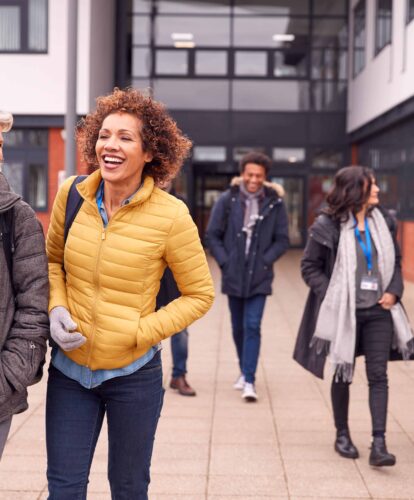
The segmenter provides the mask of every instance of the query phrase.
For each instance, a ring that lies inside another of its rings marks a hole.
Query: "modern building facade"
[[[384,162],[376,166],[387,206],[400,209],[402,219],[410,216],[405,205],[398,206],[400,190],[408,185],[399,181],[400,169],[385,163],[385,153],[373,153],[371,142],[376,136],[369,127],[410,99],[411,62],[410,58],[412,2],[404,0],[392,2],[404,18],[403,26],[390,29],[384,0],[308,0],[79,0],[78,41],[78,113],[80,117],[92,107],[95,96],[109,91],[114,85],[139,87],[164,102],[183,130],[194,142],[193,150],[176,187],[186,196],[202,236],[214,201],[238,172],[238,161],[244,152],[253,149],[265,152],[274,160],[270,178],[282,183],[286,189],[292,245],[300,247],[304,244],[307,230],[330,187],[334,173],[341,166],[357,161],[375,166],[372,161]],[[39,212],[46,226],[63,164],[67,36],[66,18],[69,0],[0,0],[0,62],[3,74],[9,76],[0,80],[0,107],[8,109],[16,115],[16,128],[7,140],[8,174],[13,184]],[[404,57],[393,54],[401,41]],[[389,78],[395,74],[393,84],[394,99],[389,90]],[[408,140],[410,128],[404,120],[405,136]],[[399,67],[402,81],[396,82]],[[398,13],[391,13],[395,24]]]

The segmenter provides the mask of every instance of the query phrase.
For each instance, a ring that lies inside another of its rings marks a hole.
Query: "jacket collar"
[[[277,183],[265,181],[264,184],[265,191],[267,195],[277,195],[277,197],[282,198],[284,197],[285,193],[283,186]],[[234,177],[231,181],[231,188],[235,188],[239,189],[240,185],[242,182],[242,177],[240,176],[236,176],[238,177]]]
[[[21,196],[20,196],[12,191],[3,173],[0,172],[0,212],[4,212],[11,208],[20,200],[21,200]]]
[[[96,193],[102,178],[100,170],[97,170],[76,186],[80,195],[88,202],[96,206]],[[154,189],[155,184],[153,178],[149,176],[146,176],[141,187],[132,198],[128,206],[134,205],[138,205],[149,199]]]

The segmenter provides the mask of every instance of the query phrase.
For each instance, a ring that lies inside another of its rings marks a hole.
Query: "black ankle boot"
[[[391,466],[395,465],[396,461],[396,456],[388,452],[385,441],[385,437],[373,437],[373,439],[371,447],[371,451],[369,459],[369,464],[372,466]]]
[[[359,453],[357,449],[353,443],[350,436],[349,431],[340,431],[337,435],[334,447],[336,452],[341,456],[345,458],[355,459],[359,457]]]

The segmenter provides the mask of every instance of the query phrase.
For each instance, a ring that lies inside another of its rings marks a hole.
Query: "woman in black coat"
[[[336,174],[333,187],[327,198],[327,207],[311,227],[301,264],[302,277],[310,289],[299,331],[294,352],[294,359],[313,374],[322,379],[326,358],[331,362],[334,372],[331,389],[331,395],[336,431],[335,450],[344,458],[357,458],[359,454],[351,439],[348,424],[349,386],[352,381],[355,355],[365,354],[373,437],[369,462],[374,466],[395,465],[396,458],[386,449],[385,436],[388,395],[387,364],[389,359],[408,358],[412,352],[413,342],[412,332],[400,303],[403,290],[401,270],[401,255],[395,238],[396,224],[387,212],[378,206],[378,188],[372,170],[362,167],[345,167]],[[393,351],[393,345],[399,348]]]

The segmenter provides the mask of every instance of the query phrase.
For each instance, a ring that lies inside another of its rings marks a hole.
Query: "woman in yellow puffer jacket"
[[[96,111],[86,116],[78,127],[78,139],[83,157],[89,166],[98,166],[97,170],[76,186],[83,201],[65,242],[64,234],[66,201],[74,178],[70,178],[62,185],[55,200],[47,240],[49,262],[51,335],[57,346],[53,348],[48,384],[46,415],[49,499],[86,499],[89,469],[105,413],[107,417],[109,440],[109,479],[113,499],[147,499],[150,463],[154,438],[163,398],[160,341],[183,329],[207,312],[214,298],[211,276],[196,228],[184,203],[157,187],[176,176],[191,146],[162,105],[136,91],[115,89],[112,94],[98,99]],[[166,265],[172,270],[181,293],[179,298],[155,312],[156,297]]]

